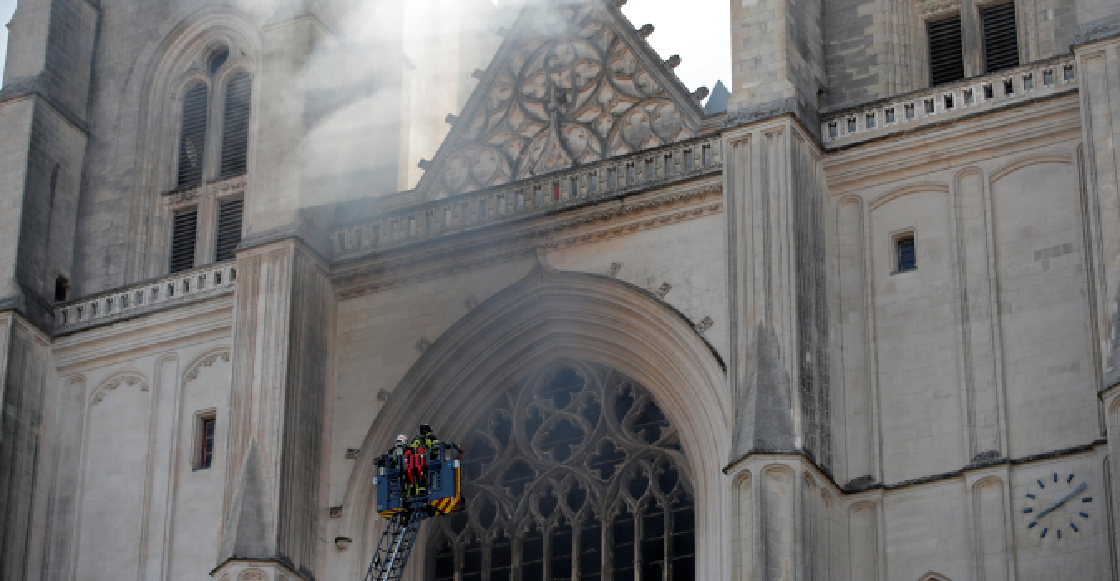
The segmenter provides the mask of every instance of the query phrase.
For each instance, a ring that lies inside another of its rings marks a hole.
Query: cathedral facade
[[[684,86],[674,72],[681,58],[657,54],[647,41],[655,26],[630,23],[617,0],[346,2],[327,0],[20,0],[12,20],[0,115],[0,581],[361,580],[385,525],[374,504],[374,459],[423,422],[465,448],[464,511],[425,522],[403,577],[410,581],[975,581],[1120,579],[1120,369],[1120,3],[1113,0],[730,0],[733,73],[729,99]]]

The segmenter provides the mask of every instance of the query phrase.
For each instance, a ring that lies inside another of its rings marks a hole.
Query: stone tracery
[[[697,129],[688,127],[677,106],[652,73],[611,24],[609,15],[590,4],[537,11],[516,40],[506,59],[497,64],[483,100],[470,117],[462,119],[463,131],[450,137],[444,147],[452,151],[444,163],[435,166],[435,181],[424,180],[430,200],[464,193],[695,137]]]
[[[646,389],[613,369],[583,362],[561,361],[544,368],[505,395],[475,426],[467,443],[466,484],[467,511],[435,522],[428,579],[443,581],[460,572],[463,580],[493,581],[559,579],[633,578],[637,572],[644,579],[691,579],[694,574],[694,522],[693,493],[678,435]]]

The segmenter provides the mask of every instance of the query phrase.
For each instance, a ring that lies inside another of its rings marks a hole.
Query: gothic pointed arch
[[[187,207],[201,184],[223,176],[221,150],[224,140],[226,102],[232,80],[244,74],[255,78],[261,53],[260,29],[248,14],[231,6],[208,6],[189,13],[177,13],[160,29],[164,34],[160,44],[144,48],[138,56],[139,81],[126,87],[128,92],[136,93],[140,106],[138,133],[135,140],[137,167],[129,219],[130,227],[135,234],[125,267],[126,280],[140,280],[164,274],[168,266],[175,197],[164,194],[182,189]],[[251,131],[246,110],[253,91],[240,79],[233,91],[235,130],[227,137],[232,144],[228,158],[233,160],[233,168],[240,170]]]
[[[510,508],[509,493],[502,509],[514,535],[558,523],[556,513],[542,514],[538,499],[572,489],[596,490],[595,510],[611,513],[607,523],[641,509],[669,508],[674,494],[688,492],[695,505],[696,578],[707,578],[721,569],[726,488],[720,470],[729,456],[731,409],[724,370],[717,356],[684,317],[640,289],[608,277],[556,271],[540,265],[526,277],[472,310],[431,345],[403,378],[369,429],[346,489],[342,527],[363,559],[372,551],[378,519],[371,496],[374,459],[397,433],[413,431],[420,420],[433,425],[441,438],[471,442],[481,454],[479,427],[486,424],[486,414],[498,409],[524,415],[534,409],[541,424],[530,438],[520,426],[522,462],[548,477],[525,480],[525,492],[538,503]],[[665,427],[649,433],[654,445],[632,439],[619,463],[655,474],[677,470],[681,488],[649,489],[649,494],[628,492],[633,470],[610,486],[592,485],[588,458],[618,458],[624,437],[598,425],[591,427],[589,406],[615,411],[615,420],[604,422],[626,433],[633,425],[629,410],[617,419],[618,406],[608,401],[626,384],[635,402],[648,401],[664,417]],[[560,405],[542,393],[558,374],[566,374],[582,387]],[[606,450],[586,438],[586,432],[600,429],[616,449]],[[568,445],[548,439],[570,428],[580,432]],[[570,527],[586,514],[565,504]],[[564,465],[569,458],[579,460],[579,470]]]
[[[683,84],[611,1],[594,0],[578,4],[546,3],[524,9],[415,189],[426,200],[440,199],[638,151],[650,149],[695,137],[704,130],[704,113]]]

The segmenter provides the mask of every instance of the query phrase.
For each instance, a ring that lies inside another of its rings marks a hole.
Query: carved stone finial
[[[622,267],[622,263],[617,262],[613,262],[610,266],[609,271],[609,276],[616,277],[618,273]]]
[[[473,78],[481,80],[485,74],[485,71],[482,69],[475,69],[472,73],[471,75]]]
[[[655,295],[660,299],[664,299],[672,287],[669,283],[663,283],[659,288]]]
[[[699,333],[703,333],[710,329],[714,325],[714,321],[712,320],[710,316],[705,316],[695,328]]]
[[[378,401],[382,402],[386,402],[391,394],[388,390],[380,389],[377,395]]]
[[[705,86],[699,86],[696,90],[692,92],[691,96],[696,102],[700,102],[704,100],[710,93],[709,89]]]
[[[681,61],[681,57],[677,54],[675,54],[665,61],[663,62],[668,68],[673,69],[680,65]]]
[[[472,294],[465,299],[465,305],[468,310],[472,310],[479,305],[477,298]]]
[[[445,122],[449,124],[453,124],[458,120],[458,116],[454,114],[448,114],[445,118]]]
[[[423,170],[428,170],[431,165],[431,161],[427,159],[422,158],[417,162],[417,167]]]
[[[638,34],[643,38],[647,38],[653,33],[655,29],[654,25],[647,23],[638,29]]]
[[[422,336],[415,345],[418,351],[423,352],[428,348],[431,344],[426,338]]]

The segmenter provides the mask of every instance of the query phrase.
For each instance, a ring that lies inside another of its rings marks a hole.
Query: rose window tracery
[[[502,396],[475,425],[463,443],[466,449],[464,494],[468,510],[432,521],[426,578],[432,581],[534,581],[565,579],[574,581],[691,580],[694,576],[694,495],[677,432],[645,388],[616,370],[587,362],[558,361],[537,372]]]
[[[485,90],[483,101],[468,120],[464,118],[465,130],[444,145],[453,150],[437,170],[438,178],[429,186],[435,199],[498,185],[694,137],[697,133],[685,125],[676,104],[613,26],[609,15],[591,5],[557,7],[538,10],[502,63],[496,63],[493,79]]]

